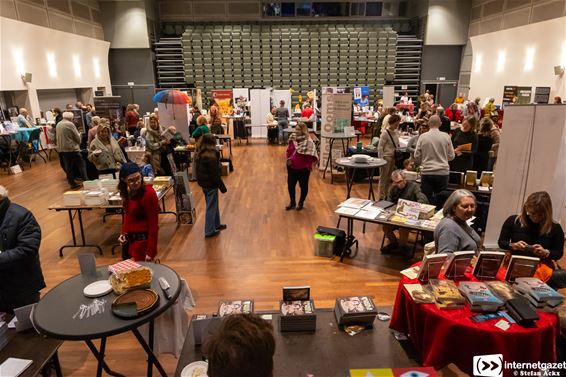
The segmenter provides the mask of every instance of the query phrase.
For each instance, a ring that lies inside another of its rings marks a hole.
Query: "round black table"
[[[331,184],[333,184],[332,165],[333,164],[332,159],[332,151],[335,140],[340,140],[341,144],[342,144],[343,154],[342,156],[346,156],[349,143],[349,140],[353,138],[353,137],[357,137],[358,142],[361,134],[359,131],[356,131],[354,135],[348,135],[341,133],[321,134],[321,137],[329,140],[328,149],[328,156],[323,173],[323,179],[325,178],[325,174],[329,166],[331,171]]]
[[[153,270],[153,277],[150,288],[159,294],[159,303],[153,310],[137,318],[127,319],[119,318],[112,313],[111,305],[117,295],[112,292],[96,299],[105,300],[104,311],[81,319],[77,314],[81,306],[91,304],[95,299],[84,296],[83,289],[92,282],[109,278],[108,265],[97,268],[96,275],[77,275],[64,281],[47,293],[36,306],[33,313],[33,321],[37,330],[43,334],[55,338],[66,340],[84,340],[98,361],[97,376],[101,376],[103,368],[109,375],[118,376],[123,376],[111,370],[104,361],[104,356],[107,337],[130,331],[134,334],[140,344],[148,355],[148,376],[152,376],[153,363],[163,377],[167,375],[153,352],[154,324],[154,319],[168,309],[177,299],[181,290],[181,281],[177,273],[169,267],[164,265],[144,262],[139,263],[149,267]],[[170,285],[169,291],[171,299],[167,299],[158,282],[159,277],[164,277]],[[139,332],[138,327],[149,322],[149,342],[146,342]],[[94,339],[101,339],[100,350],[97,350],[92,341]]]
[[[347,198],[346,199],[350,198],[351,190],[353,185],[355,170],[359,169],[366,170],[369,180],[369,184],[368,199],[371,199],[375,201],[375,195],[373,189],[373,178],[375,174],[376,169],[386,164],[385,160],[378,158],[373,158],[373,157],[366,162],[362,163],[358,163],[354,161],[352,157],[344,157],[336,160],[335,163],[336,165],[344,167],[346,170]]]

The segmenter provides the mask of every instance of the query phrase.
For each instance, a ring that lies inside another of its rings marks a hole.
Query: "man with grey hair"
[[[71,112],[64,112],[62,121],[58,123],[56,130],[57,148],[62,158],[64,164],[68,182],[71,188],[78,188],[80,185],[77,180],[87,181],[86,165],[80,153],[81,136],[73,122],[74,114]]]
[[[32,213],[23,207],[11,202],[8,197],[8,192],[4,186],[0,186],[0,312],[11,312],[16,308],[37,302],[40,297],[40,289],[46,288],[40,264],[39,251],[41,236],[41,229]]]
[[[439,128],[440,131],[445,132],[449,134],[451,130],[451,123],[449,118],[445,116],[445,109],[440,106],[436,108],[436,113],[439,117],[441,121],[441,125]]]
[[[22,128],[32,128],[33,126],[33,120],[29,114],[27,109],[25,108],[20,108],[19,110],[19,114],[16,121],[19,127]]]
[[[427,198],[421,191],[419,184],[415,182],[406,180],[404,176],[403,171],[399,169],[392,172],[391,177],[391,186],[387,195],[386,200],[396,204],[401,199],[427,204],[428,204]],[[399,228],[389,225],[383,225],[384,237],[388,239],[389,243],[381,248],[381,254],[388,254],[397,251],[402,255],[407,256],[412,256],[412,251],[407,247],[408,241],[409,230],[405,228]],[[399,239],[395,234],[395,229],[399,229]]]
[[[446,189],[448,185],[449,171],[449,161],[453,160],[455,156],[453,145],[449,135],[439,130],[441,121],[438,115],[432,115],[428,122],[430,130],[419,137],[414,154],[415,161],[421,166],[421,190],[427,197],[429,202],[435,204],[435,195]]]
[[[89,147],[91,143],[94,139],[96,135],[98,127],[100,123],[101,119],[99,116],[93,116],[91,120],[91,126],[89,130],[88,131],[87,144],[87,148]]]

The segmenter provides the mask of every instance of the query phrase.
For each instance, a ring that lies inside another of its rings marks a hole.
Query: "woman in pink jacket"
[[[288,189],[290,198],[290,202],[285,210],[302,210],[306,198],[308,193],[308,184],[310,173],[312,166],[318,159],[316,148],[314,142],[310,139],[307,126],[304,122],[299,122],[296,127],[294,133],[289,137],[289,141],[286,153],[287,160],[288,180]],[[301,191],[298,206],[296,202],[295,188],[298,181]]]

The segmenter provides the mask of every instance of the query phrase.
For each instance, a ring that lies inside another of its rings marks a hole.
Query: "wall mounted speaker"
[[[554,66],[554,74],[558,76],[562,76],[564,74],[565,68],[559,65],[558,66]]]

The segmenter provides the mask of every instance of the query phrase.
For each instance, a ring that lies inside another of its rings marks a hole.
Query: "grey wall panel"
[[[17,7],[19,18],[19,20],[41,26],[49,27],[47,13],[45,9],[30,5],[21,2],[17,2]]]
[[[94,29],[93,25],[75,20],[74,23],[75,29],[75,33],[78,34],[88,37],[94,38],[95,36]]]
[[[90,20],[90,14],[89,7],[86,6],[74,0],[71,3],[71,8],[74,16],[77,17],[87,20]]]
[[[503,17],[503,29],[506,29],[520,26],[528,24],[529,20],[530,12],[531,11],[528,7],[517,11],[505,13]]]
[[[70,2],[67,0],[46,0],[48,8],[71,14]]]
[[[448,80],[458,80],[462,53],[462,46],[423,46],[422,57],[422,61],[421,80],[435,80],[439,77],[444,77]]]
[[[0,16],[8,18],[17,19],[17,15],[16,8],[15,4],[13,0],[1,0],[0,3]]]
[[[532,12],[531,18],[530,22],[533,23],[547,20],[555,18],[564,15],[564,8],[565,2],[562,0],[558,0],[553,2],[543,4],[533,7]]]
[[[57,30],[73,33],[74,31],[73,19],[69,16],[64,14],[59,13],[50,10],[49,15],[50,27]]]
[[[503,9],[503,1],[499,0],[494,0],[489,2],[488,2],[483,5],[483,15],[484,17],[501,12]]]

